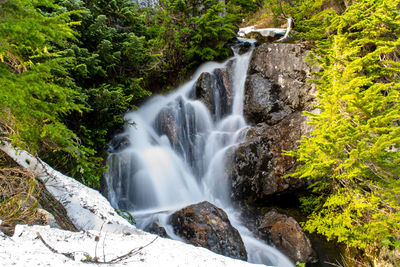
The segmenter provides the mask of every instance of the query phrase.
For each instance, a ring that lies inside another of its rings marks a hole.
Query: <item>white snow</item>
[[[84,266],[88,264],[81,261],[88,255],[93,258],[97,256],[101,260],[108,261],[125,254],[131,250],[149,244],[156,236],[137,229],[117,214],[106,199],[98,192],[83,185],[77,181],[56,171],[39,159],[22,150],[17,150],[8,143],[0,143],[0,149],[6,153],[22,166],[36,173],[40,179],[44,181],[47,188],[66,209],[69,216],[75,225],[82,232],[71,232],[45,226],[35,226],[17,225],[12,239],[0,232],[0,266]],[[101,266],[207,266],[260,266],[216,254],[206,249],[186,244],[178,241],[158,237],[155,241],[137,254],[119,263]],[[49,246],[61,253],[71,253],[74,259],[53,252],[38,238],[36,232],[40,234]],[[99,236],[99,242],[95,241],[95,236]]]
[[[258,32],[263,36],[267,37],[268,36],[274,36],[277,34],[285,35],[286,29],[274,28],[268,28],[256,29],[256,26],[248,26],[250,27],[240,28],[238,32],[238,36],[243,37],[247,34],[251,32]]]
[[[279,35],[283,35],[283,37],[276,41],[278,42],[283,41],[287,39],[289,35],[289,33],[293,25],[293,18],[288,16],[287,21],[287,25],[286,29],[276,28],[264,28],[256,29],[257,25],[250,26],[248,27],[240,28],[238,32],[238,36],[243,37],[248,34],[252,32],[257,32],[261,34],[262,36],[266,37],[270,36],[273,37],[278,34]]]
[[[145,234],[139,235],[135,234],[129,235],[118,233],[109,233],[90,230],[91,231],[71,232],[57,229],[46,226],[35,226],[17,225],[14,237],[0,236],[0,261],[2,266],[94,266],[81,261],[90,258],[98,257],[99,261],[109,261],[125,254],[133,249],[145,246],[154,240],[157,236],[149,234]],[[99,266],[124,266],[147,267],[152,266],[156,267],[163,266],[197,266],[201,267],[206,266],[230,266],[234,267],[257,266],[241,261],[218,255],[206,249],[192,246],[173,240],[165,239],[158,237],[155,241],[141,250],[136,254],[120,262],[112,264],[103,264]],[[48,245],[60,253],[69,253],[73,259],[67,257],[61,254],[54,253],[38,238],[36,233],[39,233]],[[99,236],[98,242],[94,239]]]

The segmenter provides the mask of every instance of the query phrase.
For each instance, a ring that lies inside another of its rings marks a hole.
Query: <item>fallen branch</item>
[[[281,42],[287,40],[290,32],[293,26],[293,18],[291,17],[289,17],[287,18],[288,24],[285,35],[281,38],[277,40],[277,42]]]
[[[106,262],[102,262],[102,263],[107,264],[117,263],[122,261],[128,258],[138,254],[139,252],[150,245],[155,242],[155,241],[158,237],[157,235],[151,242],[144,246],[142,246],[138,248],[136,248],[123,255],[111,260]]]
[[[72,253],[63,253],[58,251],[50,246],[43,238],[40,234],[39,232],[36,232],[37,237],[38,237],[47,248],[54,253],[58,254],[63,255],[68,258],[74,260],[74,257]]]
[[[136,255],[142,250],[150,245],[155,242],[158,237],[155,237],[153,240],[144,246],[139,247],[131,250],[127,253],[117,257],[109,261],[105,261],[105,255],[103,255],[103,261],[99,261],[97,257],[92,258],[89,254],[85,253],[87,256],[87,260],[84,261],[89,263],[106,264],[113,264],[118,263],[126,259]],[[38,231],[36,234],[37,236],[41,241],[51,252],[62,255],[72,260],[76,260],[74,258],[74,253],[66,253],[60,252],[55,249],[48,244],[43,238]],[[98,242],[98,240],[95,241]],[[97,249],[97,244],[96,247]]]

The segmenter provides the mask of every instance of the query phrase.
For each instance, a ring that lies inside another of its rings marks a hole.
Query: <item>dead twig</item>
[[[127,253],[117,257],[109,261],[105,261],[105,255],[103,255],[103,261],[99,261],[97,257],[92,258],[88,255],[87,254],[88,258],[89,259],[84,261],[87,262],[102,264],[113,264],[118,263],[126,259],[136,255],[142,250],[150,245],[155,242],[158,237],[155,237],[152,241],[145,245],[131,250]],[[62,255],[72,260],[74,260],[74,253],[66,253],[60,252],[55,249],[48,244],[43,238],[40,234],[41,233],[37,232],[37,236],[41,241],[51,252]],[[97,249],[97,244],[96,247]],[[103,252],[104,254],[104,249]]]
[[[155,237],[151,242],[144,246],[142,246],[138,248],[136,248],[123,255],[109,261],[105,262],[102,263],[107,264],[117,263],[122,261],[128,258],[138,254],[140,251],[149,246],[153,243],[155,242],[158,237]]]
[[[58,251],[50,246],[43,238],[40,234],[39,232],[36,232],[37,237],[38,237],[47,248],[54,253],[58,254],[63,255],[68,258],[74,260],[74,257],[72,253],[63,253]]]

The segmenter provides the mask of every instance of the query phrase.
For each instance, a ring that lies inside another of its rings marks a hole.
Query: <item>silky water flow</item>
[[[248,127],[243,116],[244,87],[252,51],[239,55],[238,49],[234,49],[235,56],[223,63],[210,62],[202,65],[188,82],[169,95],[153,97],[136,111],[129,112],[124,118],[129,124],[123,133],[116,136],[110,144],[110,154],[108,160],[109,170],[105,177],[105,193],[114,208],[130,210],[136,219],[138,228],[143,228],[155,221],[164,228],[170,237],[179,240],[168,223],[168,218],[173,212],[186,206],[206,200],[221,208],[227,213],[231,223],[240,233],[246,248],[249,262],[276,266],[289,267],[294,265],[276,249],[256,239],[240,220],[239,213],[233,208],[230,197],[230,184],[225,171],[226,152],[244,139]],[[202,73],[211,76],[209,87],[214,88],[208,98],[208,106],[196,98],[196,83]],[[225,83],[221,69],[226,69],[231,77],[231,93],[222,90],[218,84]]]

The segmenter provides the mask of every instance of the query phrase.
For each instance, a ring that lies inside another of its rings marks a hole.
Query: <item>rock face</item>
[[[251,128],[249,130],[245,141],[227,153],[232,165],[227,165],[227,171],[232,180],[232,198],[239,200],[244,200],[250,203],[263,199],[264,197],[279,193],[292,191],[304,185],[302,180],[291,178],[281,178],[287,173],[294,169],[296,162],[294,158],[282,155],[282,150],[293,150],[296,146],[296,141],[300,139],[302,135],[308,135],[311,129],[305,122],[305,118],[301,116],[299,111],[288,116],[283,120],[277,124],[270,126],[264,123]]]
[[[238,259],[247,260],[247,253],[239,233],[230,223],[226,213],[221,209],[205,201],[200,203],[189,206],[178,211],[171,215],[170,222],[173,227],[175,234],[183,238],[185,242],[198,246],[204,247],[216,253]]]
[[[233,103],[233,94],[232,73],[231,73],[233,64],[235,64],[235,61],[230,61],[225,68],[219,68],[215,69],[212,73],[205,72],[200,75],[197,81],[194,86],[191,96],[192,98],[197,99],[203,102],[209,110],[213,118],[217,120],[225,116],[231,112]]]
[[[244,113],[248,121],[257,125],[249,128],[245,141],[227,153],[233,165],[227,165],[227,172],[232,182],[232,197],[237,200],[243,200],[248,203],[261,202],[271,195],[290,193],[305,185],[304,181],[288,178],[281,178],[295,169],[296,163],[294,158],[282,155],[282,151],[295,149],[298,141],[304,135],[310,135],[312,128],[306,124],[305,119],[301,114],[303,110],[314,111],[316,89],[314,84],[307,82],[312,72],[319,71],[318,67],[310,67],[305,63],[309,53],[301,44],[263,44],[254,50],[250,64],[249,75],[246,81],[244,108]]]
[[[268,240],[276,247],[290,258],[294,262],[305,262],[310,263],[316,261],[315,253],[311,247],[311,243],[307,236],[304,233],[296,220],[291,217],[281,214],[275,211],[270,211],[260,220],[258,230],[263,233]]]
[[[309,66],[307,62],[310,53],[302,44],[264,44],[256,48],[253,53],[249,71],[251,75],[248,79],[246,90],[245,114],[249,120],[255,123],[268,122],[264,120],[271,112],[267,107],[264,111],[264,117],[252,117],[254,112],[251,105],[246,105],[252,103],[255,99],[250,95],[261,94],[262,89],[257,86],[262,83],[262,79],[265,79],[264,83],[272,83],[274,87],[273,93],[277,96],[280,106],[280,110],[290,110],[294,111],[303,110],[312,110],[315,103],[316,88],[314,84],[306,81],[311,78],[312,72],[319,72],[320,66]],[[257,83],[252,82],[254,79],[253,74],[257,74]],[[258,109],[255,113],[260,112]]]

